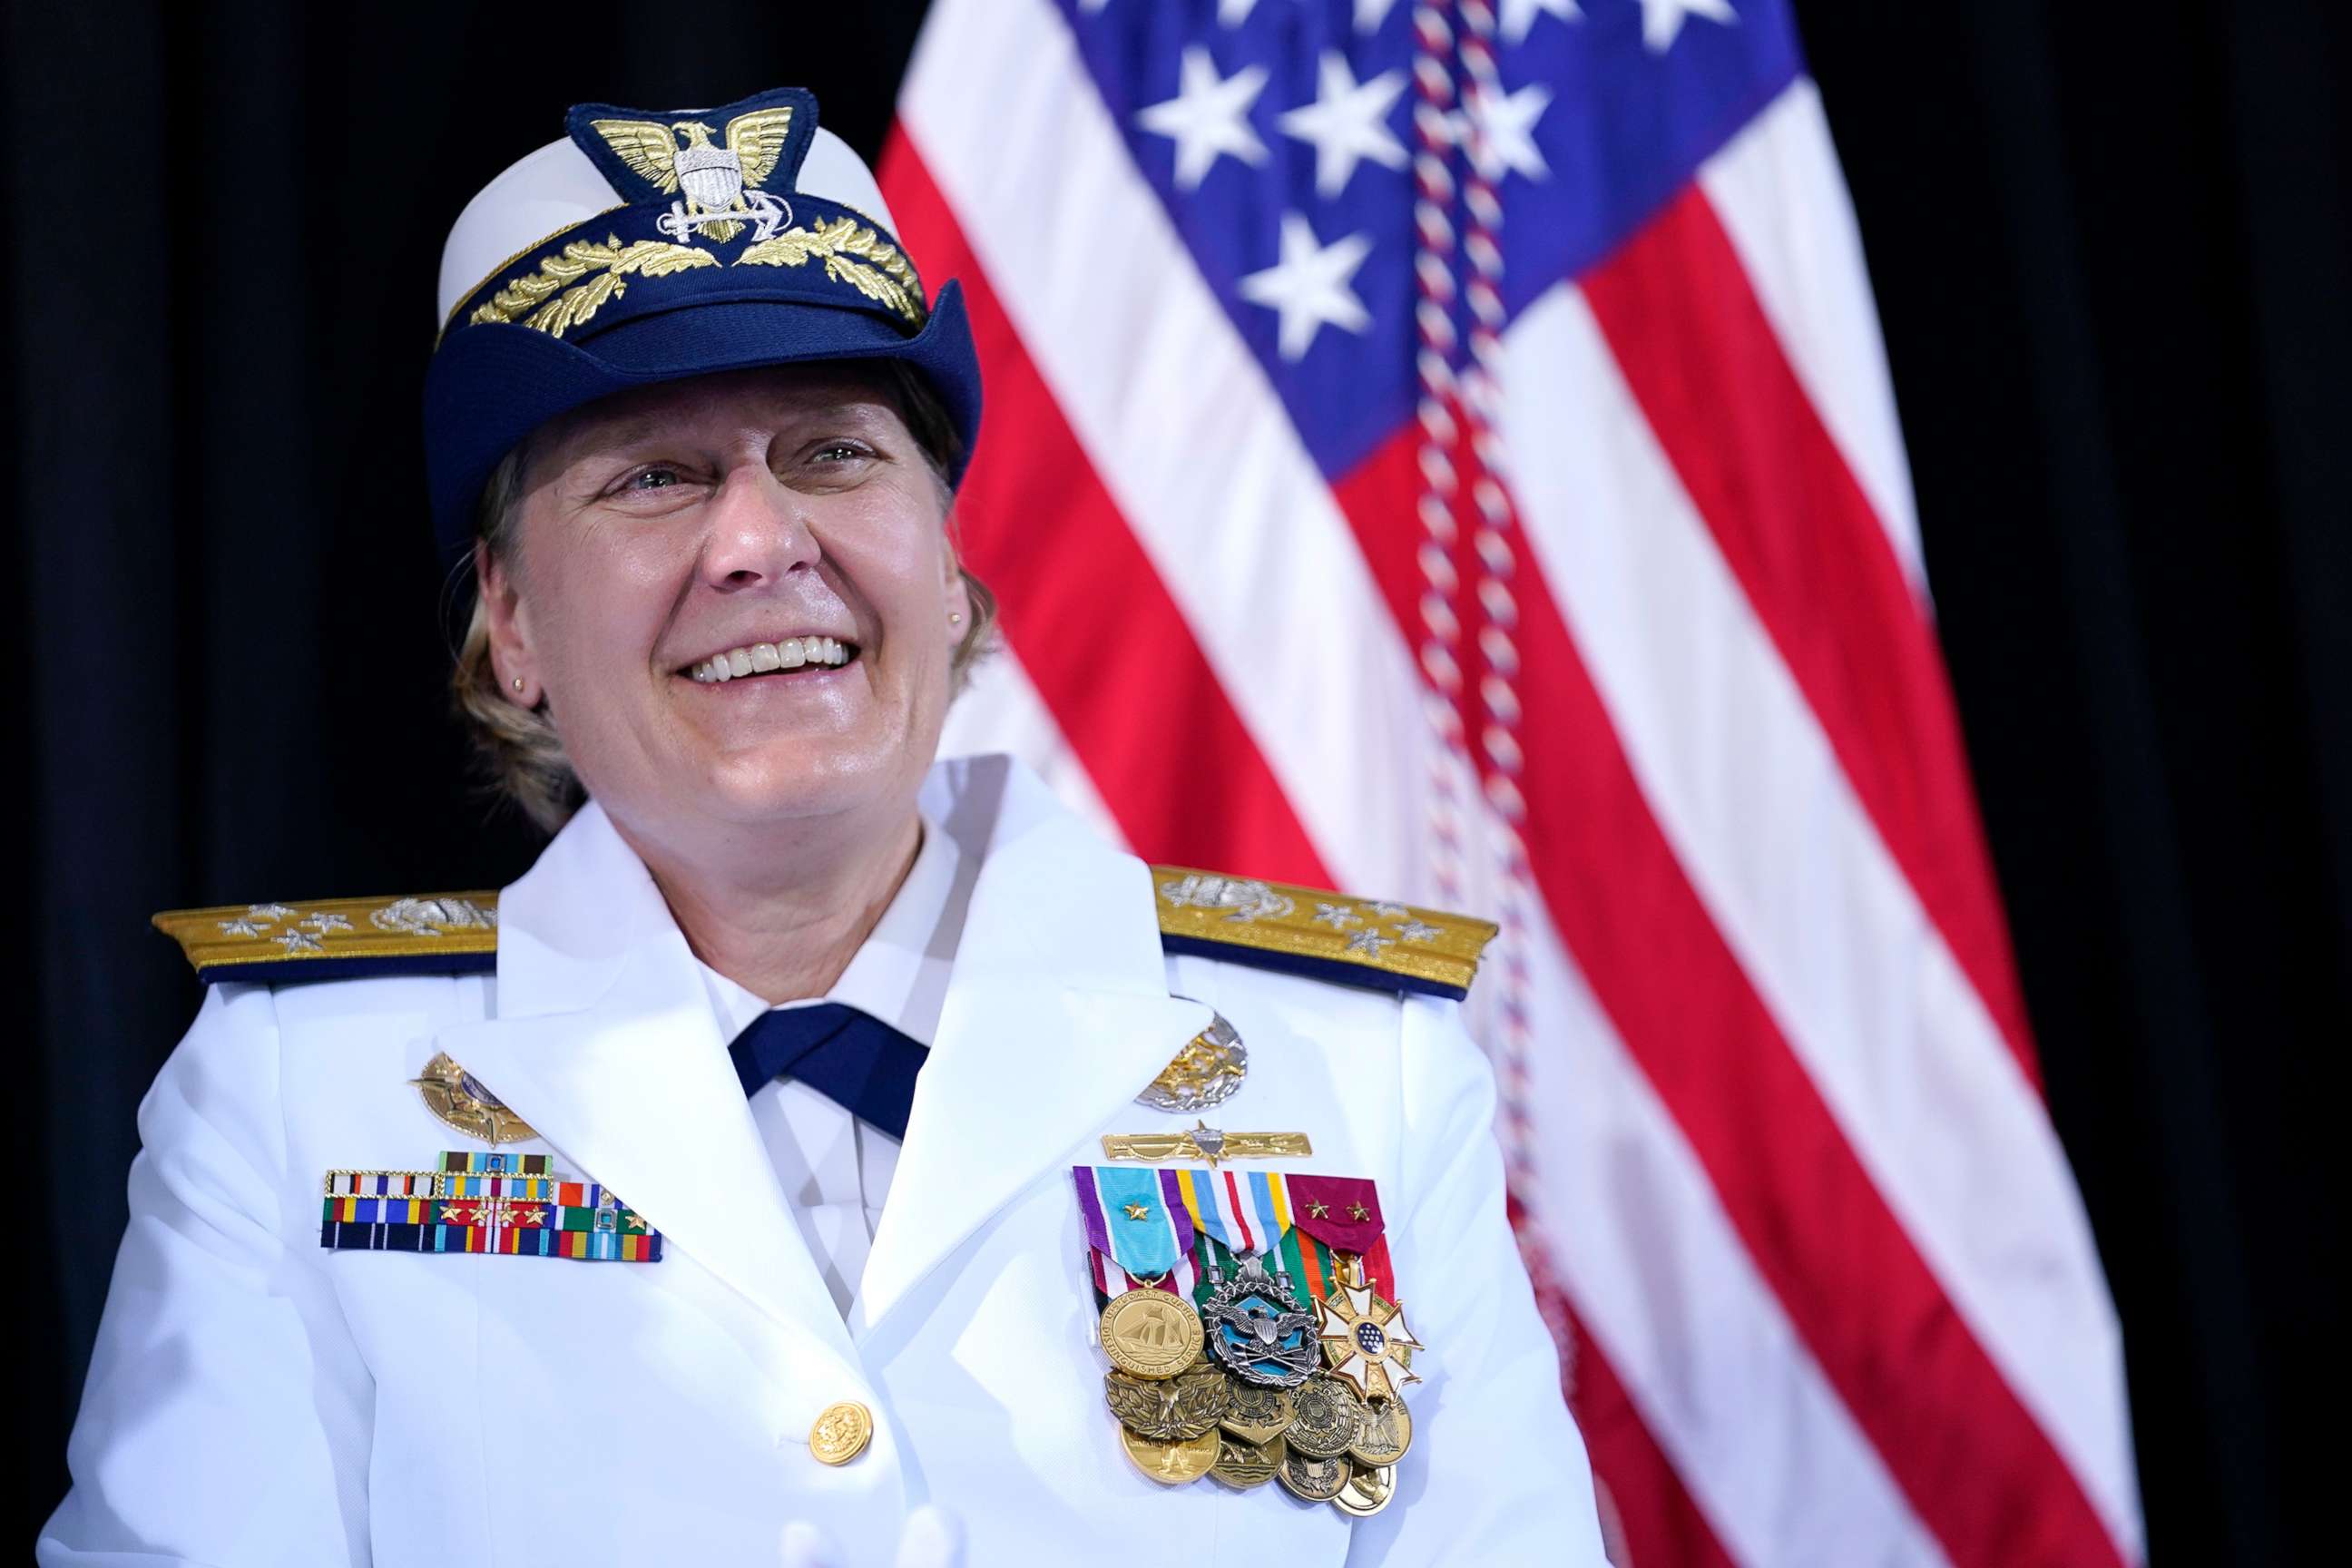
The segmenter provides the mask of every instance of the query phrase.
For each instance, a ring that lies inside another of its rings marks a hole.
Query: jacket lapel
[[[933,805],[929,815],[961,837],[979,826],[990,841],[963,846],[982,858],[933,1049],[919,1079],[903,1147],[853,1311],[866,1333],[879,1325],[935,1265],[1034,1182],[1066,1168],[1071,1150],[1117,1114],[1212,1018],[1205,1005],[1170,997],[1147,867],[1109,847],[1024,773],[1009,771],[995,778],[951,777],[956,797]],[[972,813],[973,794],[1001,789],[994,811]],[[959,766],[975,772],[1002,761],[987,759]]]
[[[691,1258],[774,1318],[850,1367],[856,1363],[845,1330],[793,1220],[725,1049],[696,961],[649,876],[596,805],[584,806],[526,876],[501,896],[496,1018],[442,1031],[437,1043],[551,1142],[584,1178],[604,1184],[664,1235],[667,1247]]]

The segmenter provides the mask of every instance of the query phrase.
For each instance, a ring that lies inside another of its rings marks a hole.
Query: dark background
[[[2020,0],[1895,7],[1803,0],[1797,5],[1861,217],[1907,437],[1940,620],[2060,1130],[2074,1158],[2124,1321],[2153,1556],[2159,1562],[2293,1562],[2335,1492],[2337,1413],[2323,1406],[2323,1330],[2341,1321],[2342,1216],[2322,1153],[2338,1117],[2319,1069],[2346,1047],[2352,880],[2352,472],[2347,459],[2352,263],[2339,87],[2352,79],[2341,8],[2318,0],[2041,6]],[[22,925],[5,942],[8,991],[28,1003],[16,1073],[30,1110],[12,1227],[30,1317],[11,1349],[28,1447],[0,1539],[27,1541],[66,1485],[61,1452],[121,1227],[136,1100],[198,1000],[180,959],[144,918],[171,905],[504,883],[529,863],[533,840],[465,789],[463,752],[440,695],[446,658],[415,430],[440,238],[474,189],[557,131],[568,101],[720,102],[787,79],[816,88],[829,124],[871,155],[920,12],[917,2],[521,11],[459,5],[33,5],[9,0],[4,40],[7,241],[0,259],[0,345],[10,367],[12,665],[28,832],[8,841]]]

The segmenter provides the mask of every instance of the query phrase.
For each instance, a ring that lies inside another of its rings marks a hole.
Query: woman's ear
[[[960,639],[971,619],[973,612],[966,578],[951,542],[943,553],[944,566],[943,591],[947,624],[951,642]]]
[[[537,708],[542,691],[530,638],[527,615],[521,603],[516,575],[502,558],[493,553],[485,542],[475,545],[475,570],[484,611],[493,668],[504,695],[524,708]]]

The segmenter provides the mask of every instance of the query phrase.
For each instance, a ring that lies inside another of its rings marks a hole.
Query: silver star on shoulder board
[[[1382,919],[1403,919],[1411,913],[1408,907],[1391,900],[1382,900],[1372,903],[1370,907],[1375,915]]]
[[[1351,934],[1347,944],[1347,951],[1378,958],[1386,946],[1394,945],[1394,939],[1384,936],[1375,931],[1367,930]]]
[[[323,946],[315,935],[300,931],[289,931],[272,939],[287,951],[289,954],[323,952]]]
[[[1360,918],[1344,905],[1318,902],[1314,921],[1341,931],[1361,922]]]
[[[241,917],[215,922],[223,935],[239,937],[257,938],[262,934],[262,927],[251,919]]]
[[[340,913],[316,912],[297,922],[299,926],[320,935],[334,931],[350,931],[352,928],[348,919]]]
[[[1419,921],[1408,919],[1398,928],[1402,940],[1416,942],[1426,942],[1442,934],[1440,929]]]
[[[246,918],[263,922],[273,922],[291,917],[296,912],[293,908],[277,903],[250,905]]]

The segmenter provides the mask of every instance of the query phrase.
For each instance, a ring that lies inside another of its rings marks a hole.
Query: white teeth
[[[811,666],[838,668],[849,662],[850,649],[836,638],[811,636],[749,645],[717,654],[689,668],[688,675],[698,683],[720,683],[739,677]]]

